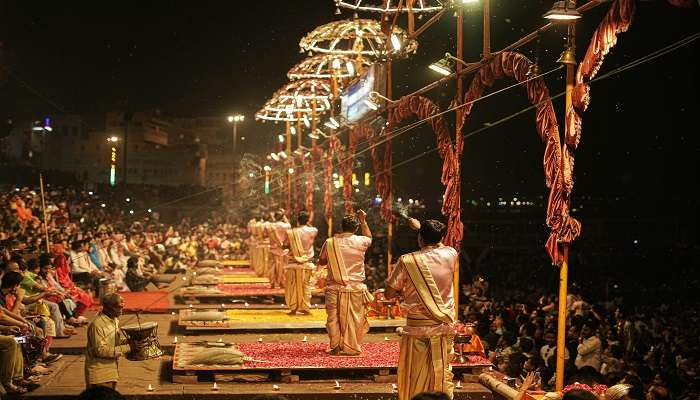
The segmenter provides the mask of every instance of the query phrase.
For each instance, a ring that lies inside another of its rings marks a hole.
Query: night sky
[[[0,62],[0,117],[66,112],[93,114],[126,107],[133,109],[158,108],[169,116],[225,116],[234,111],[245,113],[248,119],[240,128],[261,154],[277,133],[273,125],[253,122],[253,114],[276,89],[286,82],[286,70],[307,55],[298,53],[298,39],[317,26],[352,14],[334,15],[333,0],[255,1],[183,1],[57,2],[0,0],[0,40],[3,52]],[[700,40],[675,52],[592,85],[592,103],[584,118],[584,132],[577,156],[575,195],[622,196],[636,207],[634,212],[652,215],[679,212],[671,198],[693,200],[700,165],[700,132],[695,121],[700,113],[698,63],[691,60],[700,54]],[[542,169],[542,147],[534,126],[533,111],[467,139],[463,159],[465,196],[536,196],[546,194]],[[679,9],[660,1],[640,2],[630,31],[623,34],[602,68],[602,74],[697,32],[700,28],[700,11]],[[454,53],[454,17],[449,13],[419,39],[419,54],[395,64],[395,97],[413,91],[438,78],[426,66],[447,51]],[[541,16],[551,5],[551,0],[492,0],[492,50],[498,50],[545,23]],[[435,201],[442,190],[439,180],[440,161],[436,152],[395,171],[397,191]],[[483,123],[496,121],[529,106],[523,88],[516,88],[477,104],[465,133],[483,127]],[[434,134],[426,127],[408,132],[395,142],[395,163],[435,146]],[[482,16],[477,6],[465,16],[465,59],[475,62],[480,57]],[[547,32],[541,37],[539,59],[542,71],[550,71],[563,47],[563,28]],[[585,15],[577,29],[577,59],[581,61],[591,34],[609,6],[604,5]],[[454,93],[451,85],[432,90],[428,95],[445,109]],[[546,77],[551,94],[557,94],[564,89],[563,69]],[[520,50],[532,59],[537,56],[534,42]],[[555,102],[562,123],[563,97]],[[502,81],[494,89],[511,85],[513,81]]]

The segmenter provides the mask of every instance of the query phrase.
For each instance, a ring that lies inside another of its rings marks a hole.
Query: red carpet
[[[170,304],[167,291],[147,291],[143,292],[120,292],[125,304],[123,311],[126,312],[134,312],[136,311],[154,313],[167,313],[170,308]],[[98,299],[94,299],[94,306],[101,308]]]
[[[362,355],[354,357],[344,357],[332,356],[326,353],[328,343],[281,342],[245,343],[238,344],[239,349],[255,361],[248,361],[242,369],[298,369],[319,368],[336,369],[359,368],[392,368],[398,366],[399,356],[399,344],[398,341],[367,343],[362,345]],[[177,346],[173,360],[175,369],[180,369],[192,355],[203,348],[191,343],[184,343]],[[453,366],[467,367],[484,366],[492,366],[488,359],[478,356],[468,356],[466,363],[452,362]]]

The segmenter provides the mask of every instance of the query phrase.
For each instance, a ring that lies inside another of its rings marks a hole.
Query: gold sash
[[[292,255],[296,262],[300,264],[304,264],[308,262],[309,258],[304,250],[303,244],[300,235],[299,228],[296,228],[287,230],[287,234],[290,244],[290,248]]]
[[[332,275],[334,280],[341,284],[345,285],[349,282],[347,270],[344,263],[340,250],[335,242],[334,238],[329,238],[326,242],[326,248],[328,256],[329,266],[330,266]]]
[[[431,272],[428,268],[423,255],[417,251],[403,256],[401,258],[407,270],[409,277],[414,285],[421,300],[428,310],[434,320],[447,324],[454,323],[454,318],[453,313],[449,312],[446,307]]]

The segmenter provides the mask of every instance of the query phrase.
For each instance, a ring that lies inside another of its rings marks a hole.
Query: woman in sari
[[[66,256],[64,250],[63,245],[59,244],[55,244],[53,247],[53,252],[54,258],[53,263],[57,280],[61,287],[65,289],[77,305],[75,311],[75,315],[79,317],[93,304],[93,300],[90,294],[75,285],[71,278],[71,270]]]

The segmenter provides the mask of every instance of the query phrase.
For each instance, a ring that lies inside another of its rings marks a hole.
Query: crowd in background
[[[130,210],[139,200],[115,193],[103,194],[71,188],[48,187],[45,193],[46,215],[43,211],[40,189],[12,188],[0,193],[0,354],[0,392],[23,393],[35,386],[39,375],[48,373],[51,364],[61,357],[50,352],[52,341],[73,336],[86,322],[83,314],[96,302],[101,290],[138,291],[165,288],[174,278],[173,273],[183,272],[202,259],[232,259],[244,257],[245,251],[241,229],[222,218],[212,218],[199,224],[185,218],[178,225],[162,224],[157,213],[147,211],[135,216]]]
[[[185,271],[199,260],[244,258],[246,232],[238,225],[245,218],[228,219],[222,213],[194,222],[186,217],[175,224],[162,223],[158,212],[146,212],[143,196],[127,197],[126,192],[98,193],[70,188],[48,187],[45,193],[47,215],[45,223],[39,189],[13,187],[0,193],[0,355],[0,383],[6,392],[21,393],[35,385],[35,375],[45,373],[60,356],[51,352],[52,341],[71,336],[86,323],[83,314],[95,303],[101,285],[107,282],[122,292],[162,288],[172,280],[172,273]],[[698,399],[699,328],[698,303],[694,290],[698,283],[692,265],[683,260],[697,259],[698,247],[680,244],[668,250],[668,256],[655,259],[644,246],[622,251],[602,250],[583,241],[572,251],[573,279],[567,303],[567,382],[614,384],[620,382],[632,384],[631,399]],[[464,284],[460,298],[462,321],[474,323],[486,354],[500,371],[518,380],[535,371],[541,387],[551,389],[555,379],[557,297],[557,269],[549,263],[544,252],[495,249],[474,255],[463,249],[460,264]],[[387,239],[379,228],[366,262],[367,284],[372,290],[383,288],[386,275]],[[415,238],[398,226],[392,244],[394,256],[415,249]],[[673,267],[673,275],[658,271],[630,275],[622,265],[646,265],[651,261]]]

